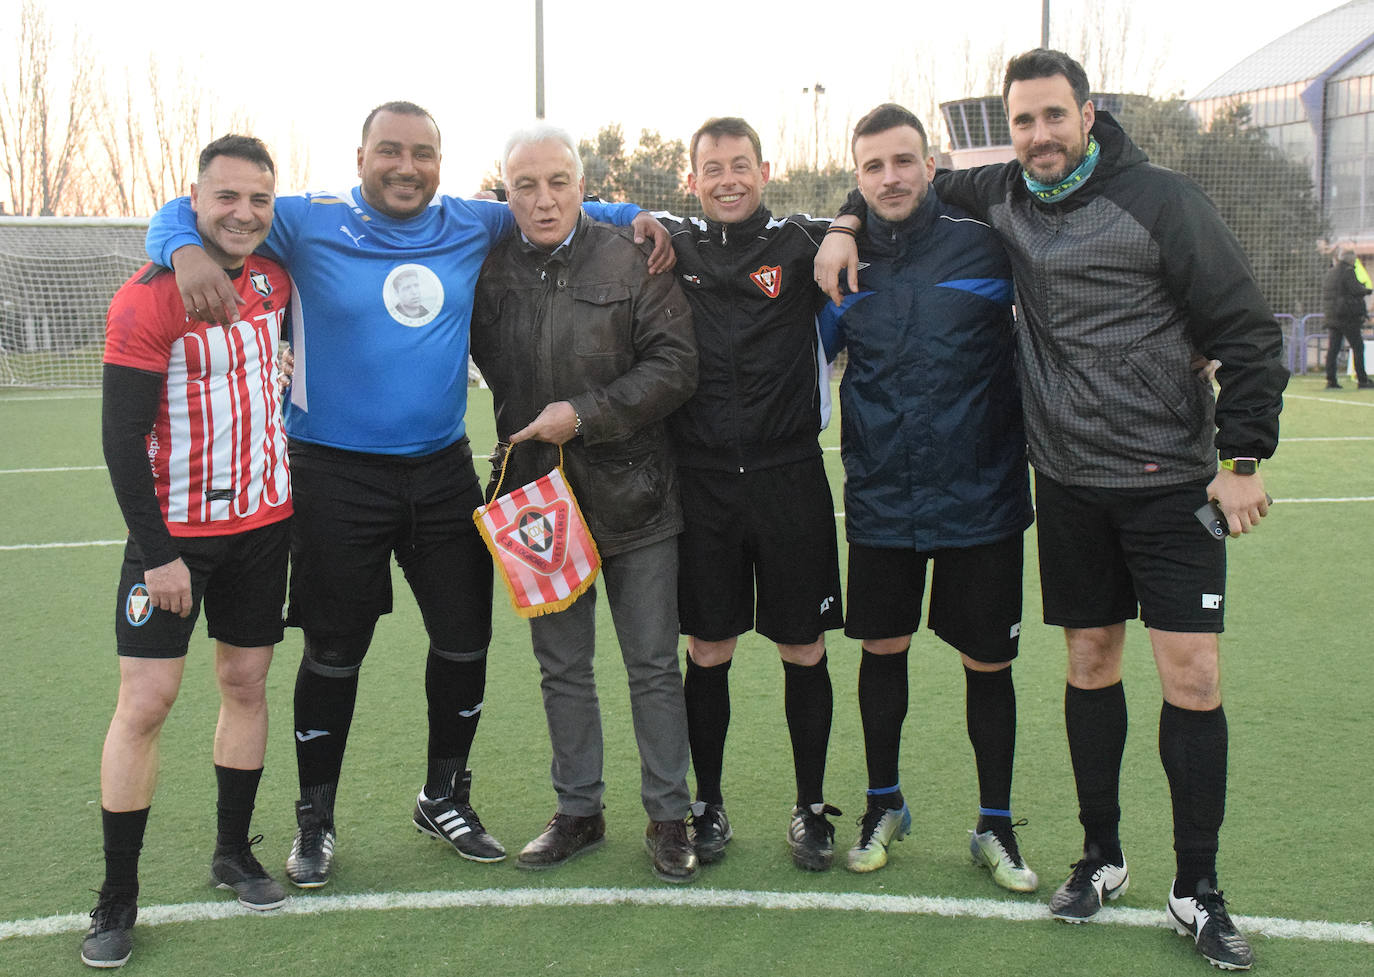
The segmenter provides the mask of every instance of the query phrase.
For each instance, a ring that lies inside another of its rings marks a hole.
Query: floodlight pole
[[[1050,0],[1042,0],[1042,18],[1041,41],[1041,47],[1048,49],[1050,44],[1049,40],[1050,22]]]
[[[812,86],[803,87],[803,94],[809,93],[813,95],[813,137],[815,142],[814,149],[814,159],[813,166],[815,170],[819,172],[819,97],[825,93],[826,89],[819,81]]]
[[[543,0],[535,0],[535,118],[541,120],[545,118],[544,96],[543,17]]]

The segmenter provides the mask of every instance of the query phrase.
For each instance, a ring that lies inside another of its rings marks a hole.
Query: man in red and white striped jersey
[[[281,266],[252,254],[271,228],[276,171],[261,141],[230,134],[204,148],[191,198],[207,251],[232,277],[238,295],[239,317],[231,326],[210,325],[186,314],[171,270],[146,264],[116,294],[109,308],[103,378],[102,441],[114,492],[129,530],[117,598],[116,632],[120,669],[119,697],[102,754],[101,789],[106,876],[81,953],[85,964],[117,968],[130,957],[138,887],[137,863],[156,780],[158,735],[179,689],[189,642],[203,601],[222,698],[213,752],[218,789],[218,831],[212,863],[212,880],[253,910],[282,906],[285,893],[250,852],[249,827],[264,760],[267,729],[266,680],[274,645],[281,640],[291,498],[275,358],[292,287]]]

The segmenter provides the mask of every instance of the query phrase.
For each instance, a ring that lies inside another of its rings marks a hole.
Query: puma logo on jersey
[[[367,235],[359,235],[355,236],[346,226],[340,225],[339,230],[349,237],[355,245],[355,247],[361,247],[360,243]]]

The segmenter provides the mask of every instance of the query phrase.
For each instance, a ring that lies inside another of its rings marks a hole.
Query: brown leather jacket
[[[570,243],[549,255],[528,245],[517,231],[498,244],[487,258],[477,285],[471,335],[472,355],[493,392],[498,439],[488,496],[494,487],[509,436],[531,422],[547,404],[567,399],[581,418],[582,434],[564,445],[564,470],[602,556],[610,556],[675,535],[683,529],[677,476],[664,419],[694,392],[697,375],[696,345],[689,306],[672,274],[649,275],[644,251],[633,243],[633,231],[595,222],[583,214]],[[558,448],[550,443],[531,441],[520,444],[511,455],[502,493],[534,480],[558,464]]]

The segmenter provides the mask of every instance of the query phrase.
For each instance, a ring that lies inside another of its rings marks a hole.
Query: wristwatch
[[[1253,457],[1234,457],[1236,458],[1223,459],[1219,462],[1221,467],[1238,475],[1255,475],[1260,464],[1260,460]]]

